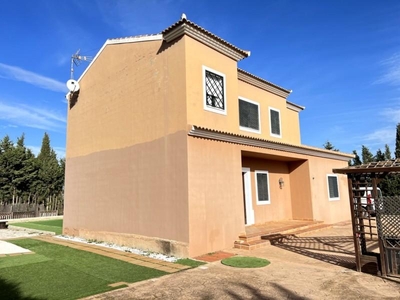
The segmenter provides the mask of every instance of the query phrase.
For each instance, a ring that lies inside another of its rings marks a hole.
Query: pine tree
[[[384,161],[386,160],[385,157],[384,153],[379,149],[378,149],[376,154],[374,158],[374,161],[378,162],[379,161]]]
[[[395,157],[396,159],[400,158],[400,123],[398,123],[396,129],[396,142]]]
[[[356,150],[353,150],[353,155],[355,156],[352,160],[352,164],[350,165],[361,165],[362,163],[360,159],[359,155],[358,155]]]
[[[25,136],[23,133],[17,140],[15,146],[13,142],[7,135],[0,141],[0,203],[6,203],[19,204],[25,202],[31,203],[41,201],[49,205],[51,209],[57,209],[63,200],[64,175],[65,171],[65,159],[58,160],[55,152],[50,145],[50,139],[47,133],[45,133],[42,142],[41,150],[37,159],[30,149],[27,149],[25,145]]]
[[[385,145],[385,153],[384,151],[385,160],[390,160],[392,159],[391,154],[391,152],[388,145],[386,143]]]
[[[63,166],[59,162],[56,155],[55,151],[51,148],[50,143],[50,139],[47,133],[45,133],[42,142],[41,150],[37,158],[38,168],[38,181],[35,182],[36,193],[39,198],[40,202],[43,202],[47,207],[49,206],[54,207],[54,203],[59,195],[62,194],[64,182],[64,173]]]
[[[334,145],[329,142],[330,141],[325,141],[327,142],[324,144],[323,145],[324,148],[328,150],[335,151],[339,151],[339,149],[337,149],[333,146]]]
[[[369,149],[366,146],[362,145],[362,163],[365,164],[372,162],[373,162],[373,156]]]
[[[12,141],[7,134],[0,142],[0,201],[4,203],[10,202],[12,198],[13,186],[12,187],[13,177],[12,179],[13,173],[13,153],[14,147]]]
[[[39,161],[40,160],[44,160],[48,159],[51,155],[50,139],[47,133],[45,131],[42,141],[42,143],[40,152],[37,157]]]

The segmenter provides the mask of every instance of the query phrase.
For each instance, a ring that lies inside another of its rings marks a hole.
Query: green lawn
[[[35,254],[1,257],[0,262],[0,299],[75,299],[112,290],[109,284],[123,281],[130,283],[161,276],[168,273],[148,268],[134,265],[121,261],[99,255],[62,246],[31,239],[10,240],[10,242],[35,252]]]
[[[10,225],[39,230],[54,232],[58,235],[63,233],[62,232],[63,220],[61,219],[56,219],[56,220],[36,221],[27,222],[15,223],[10,223]]]
[[[184,265],[189,266],[193,268],[203,265],[207,263],[205,262],[194,260],[187,258],[182,258],[184,259],[179,259],[175,262],[182,265]]]
[[[234,257],[227,258],[222,260],[221,263],[228,266],[239,268],[257,268],[264,267],[270,264],[268,260],[260,258],[255,257],[251,257],[233,256]]]

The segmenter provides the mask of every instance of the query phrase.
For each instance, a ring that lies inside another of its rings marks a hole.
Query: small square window
[[[243,130],[253,132],[260,133],[260,117],[259,104],[255,102],[242,98],[240,99],[239,100],[239,119],[240,129]]]
[[[203,73],[204,95],[204,109],[214,112],[222,114],[226,114],[226,103],[225,80],[225,75],[214,70],[207,68],[203,66]]]
[[[269,176],[267,171],[255,171],[256,181],[256,186],[257,204],[260,205],[266,204],[270,204],[269,183]]]
[[[338,179],[337,175],[327,175],[328,186],[328,190],[329,200],[339,200],[339,194]]]
[[[276,109],[272,108],[269,108],[270,114],[270,130],[271,136],[277,137],[281,137],[281,130],[280,115],[280,111]]]

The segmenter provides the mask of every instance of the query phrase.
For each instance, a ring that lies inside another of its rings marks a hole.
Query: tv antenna
[[[90,56],[86,56],[80,55],[80,49],[78,49],[76,53],[71,56],[71,79],[73,79],[74,71],[74,66],[78,66],[80,65],[82,61],[92,61],[92,57]]]

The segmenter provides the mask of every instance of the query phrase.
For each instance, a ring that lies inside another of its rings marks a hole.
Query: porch
[[[259,248],[266,246],[270,244],[270,239],[279,235],[291,234],[292,235],[318,230],[333,226],[320,221],[298,220],[285,220],[281,221],[272,221],[261,224],[258,224],[245,227],[245,233],[240,234],[234,245],[235,248],[247,250],[251,250]]]

